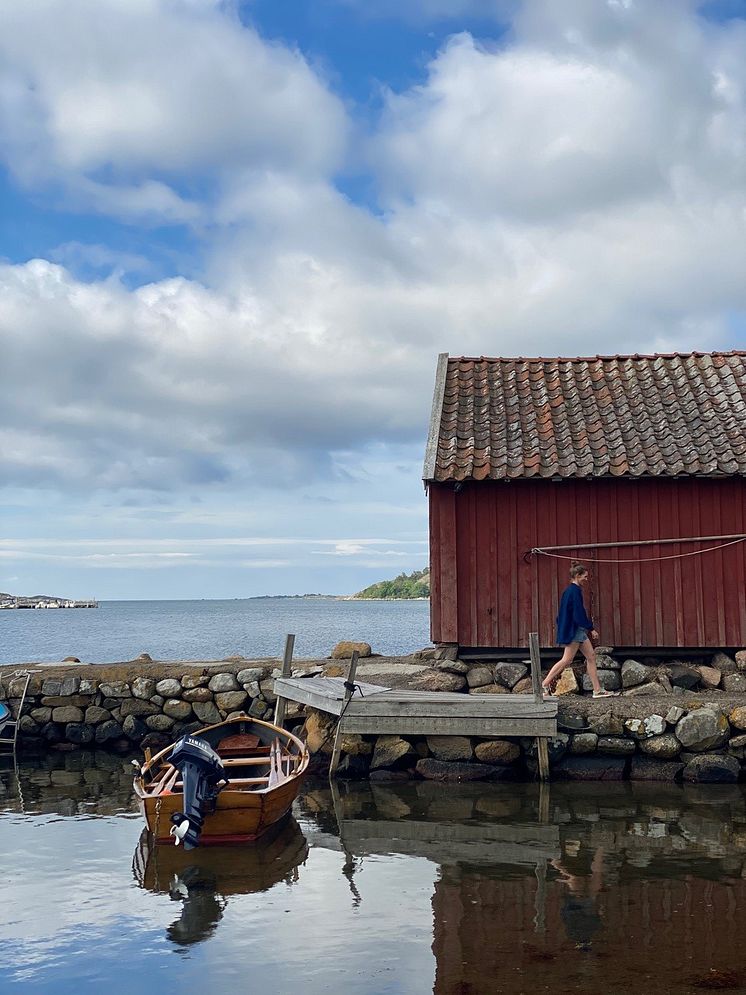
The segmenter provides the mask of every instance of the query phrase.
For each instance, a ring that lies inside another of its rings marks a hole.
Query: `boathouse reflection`
[[[745,991],[746,976],[746,800],[741,786],[683,786],[640,783],[552,785],[549,794],[537,785],[441,785],[425,784],[358,785],[308,793],[299,801],[304,814],[321,816],[324,840],[328,843],[330,809],[336,812],[346,869],[359,869],[370,855],[409,854],[427,857],[439,866],[433,893],[433,950],[436,960],[434,995],[491,995],[553,990],[665,993],[713,988]],[[365,888],[359,883],[359,901],[365,903]]]

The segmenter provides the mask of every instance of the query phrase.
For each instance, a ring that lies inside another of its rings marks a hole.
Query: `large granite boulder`
[[[590,730],[601,736],[622,736],[624,733],[623,719],[608,712],[597,716],[592,715],[588,717],[588,725]]]
[[[595,754],[588,756],[567,756],[558,764],[552,768],[552,775],[559,780],[580,781],[620,781],[624,779],[627,760],[623,757],[615,756],[602,756]]]
[[[746,692],[746,674],[743,673],[727,674],[722,677],[722,686],[725,691],[729,693],[736,693],[740,694]]]
[[[673,759],[678,756],[681,750],[681,744],[676,736],[673,732],[667,732],[640,741],[639,745],[642,752],[656,758],[663,760]]]
[[[689,760],[684,769],[683,776],[685,781],[697,783],[734,783],[738,780],[740,769],[739,761],[735,758],[727,755],[705,754]]]
[[[634,756],[631,762],[629,776],[631,780],[654,781],[674,781],[681,778],[685,765],[679,761],[655,759],[648,756]]]
[[[128,715],[122,723],[122,728],[124,733],[127,738],[134,742],[138,742],[144,738],[148,733],[149,729],[141,719],[133,715]]]
[[[445,736],[428,736],[426,740],[429,751],[435,759],[446,761],[470,761],[474,753],[470,738],[462,736]]]
[[[417,754],[409,741],[399,736],[393,735],[382,735],[377,737],[370,766],[372,770],[391,767],[408,765],[416,759]]]
[[[52,721],[59,723],[66,724],[70,723],[75,724],[83,722],[84,714],[83,710],[79,707],[73,706],[57,707],[52,710]]]
[[[501,683],[512,690],[516,684],[527,675],[528,669],[523,663],[507,662],[500,662],[495,666],[494,675],[495,681]]]
[[[621,671],[621,680],[622,686],[626,689],[644,683],[650,679],[651,670],[643,664],[633,659],[628,659],[622,664]]]
[[[640,740],[663,734],[666,729],[666,722],[663,716],[657,714],[653,714],[643,719],[637,718],[632,718],[625,720],[624,725],[627,734],[635,739]]]
[[[226,713],[236,711],[243,707],[247,699],[247,694],[243,689],[236,691],[232,691],[217,693],[215,699],[218,708]]]
[[[97,726],[95,732],[95,741],[99,744],[103,744],[120,739],[123,735],[123,731],[121,725],[113,719],[102,723]]]
[[[410,684],[413,688],[425,691],[446,692],[460,692],[466,685],[466,680],[463,676],[443,671],[438,671],[433,669],[425,671],[414,678]]]
[[[676,727],[676,736],[687,750],[697,753],[703,753],[722,745],[727,741],[729,734],[729,727],[728,720],[718,711],[708,708],[701,708],[688,712],[678,723]]]
[[[133,696],[138,699],[149,700],[156,692],[156,679],[147,677],[137,677],[132,683],[131,688]]]
[[[180,681],[181,685],[184,689],[192,690],[196,688],[206,686],[210,678],[208,673],[189,673],[182,676]]]
[[[495,682],[494,674],[491,668],[485,665],[478,665],[470,668],[466,676],[466,681],[470,689],[489,685]]]
[[[738,671],[746,668],[742,668],[738,663],[738,653],[735,660],[723,652],[717,652],[712,658],[709,665],[724,674],[732,674]]]
[[[353,651],[357,651],[359,657],[370,657],[372,653],[372,649],[370,644],[364,642],[346,641],[341,641],[336,644],[331,653],[331,659],[351,659]]]
[[[185,689],[182,693],[183,700],[191,703],[194,702],[204,702],[213,700],[213,692],[206,687],[202,686],[191,689]]]
[[[120,707],[120,714],[123,719],[128,716],[143,717],[149,715],[156,714],[159,710],[158,706],[149,701],[143,700],[136,698],[124,699]]]
[[[239,684],[243,685],[262,680],[265,676],[265,670],[260,667],[252,667],[248,668],[245,668],[238,672],[237,677]]]
[[[109,698],[126,698],[131,696],[131,691],[129,685],[123,681],[111,681],[109,682],[102,682],[99,686],[99,690],[102,695]]]
[[[88,745],[93,741],[95,733],[93,727],[85,723],[70,723],[66,725],[65,732],[65,738],[67,742],[79,745]]]
[[[166,678],[157,682],[155,691],[165,699],[181,697],[182,687],[180,681],[174,678]]]
[[[695,667],[683,664],[671,664],[667,669],[670,681],[673,686],[681,687],[685,690],[692,690],[700,684],[701,680],[701,676],[698,669]]]
[[[459,675],[464,676],[468,673],[469,665],[462,661],[458,660],[444,660],[432,662],[432,668],[436,670],[440,670]]]
[[[154,731],[162,733],[170,731],[175,724],[175,720],[169,716],[161,714],[156,714],[145,718],[144,722],[147,728]]]
[[[620,673],[618,671],[604,670],[597,670],[599,683],[604,690],[611,691],[616,691],[620,689],[621,685]],[[586,672],[582,678],[582,685],[584,691],[592,691],[592,684],[589,676]]]
[[[516,762],[520,757],[520,749],[518,744],[505,740],[489,740],[477,743],[474,750],[475,757],[479,762],[496,765],[507,765]]]
[[[221,721],[222,717],[216,705],[212,702],[194,702],[191,707],[199,720],[205,725],[209,725],[217,723]],[[164,711],[166,711],[166,707],[164,704]],[[188,705],[190,703],[183,703]]]
[[[208,684],[209,689],[215,693],[222,693],[239,690],[240,686],[238,681],[233,673],[220,673],[213,676],[210,680]]]
[[[746,730],[746,706],[738,706],[730,712],[728,717],[731,725],[738,730]]]
[[[569,748],[569,753],[575,755],[588,755],[596,752],[599,738],[597,734],[592,732],[578,732],[572,736]]]
[[[723,674],[715,668],[707,666],[699,666],[698,669],[701,676],[701,683],[705,689],[711,689],[719,687]]]
[[[91,705],[86,709],[84,717],[85,722],[90,725],[97,725],[112,718],[110,711],[99,706]]]
[[[184,721],[191,717],[192,713],[192,705],[188,702],[178,699],[168,699],[163,706],[163,712],[168,716],[179,721]],[[216,721],[220,721],[219,717]]]
[[[554,695],[563,696],[569,694],[575,694],[579,692],[579,686],[576,674],[572,667],[567,667],[561,674],[554,687]]]

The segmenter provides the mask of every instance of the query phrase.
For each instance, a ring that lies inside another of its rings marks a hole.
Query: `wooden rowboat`
[[[281,727],[243,715],[203,728],[172,744],[151,758],[147,755],[134,780],[134,790],[148,829],[158,843],[184,839],[175,828],[190,799],[184,797],[184,774],[170,760],[185,743],[193,748],[216,752],[223,777],[214,794],[202,808],[197,842],[201,845],[242,843],[255,841],[288,813],[299,791],[309,760],[308,750],[302,741]]]

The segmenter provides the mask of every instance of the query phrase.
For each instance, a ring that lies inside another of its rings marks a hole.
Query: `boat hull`
[[[216,845],[256,841],[268,830],[287,815],[301,787],[303,775],[299,775],[267,792],[252,792],[224,789],[218,796],[214,813],[206,815],[200,838],[200,845]],[[183,810],[183,794],[177,793],[150,797],[139,797],[140,809],[148,829],[153,835],[157,843],[173,842],[170,832],[172,815]]]

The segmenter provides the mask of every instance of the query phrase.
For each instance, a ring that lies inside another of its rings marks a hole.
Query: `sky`
[[[427,505],[421,478],[437,355],[578,355],[746,347],[746,0],[366,0],[28,0],[0,7],[0,591],[119,598],[214,598],[314,592],[343,593],[427,564]]]

